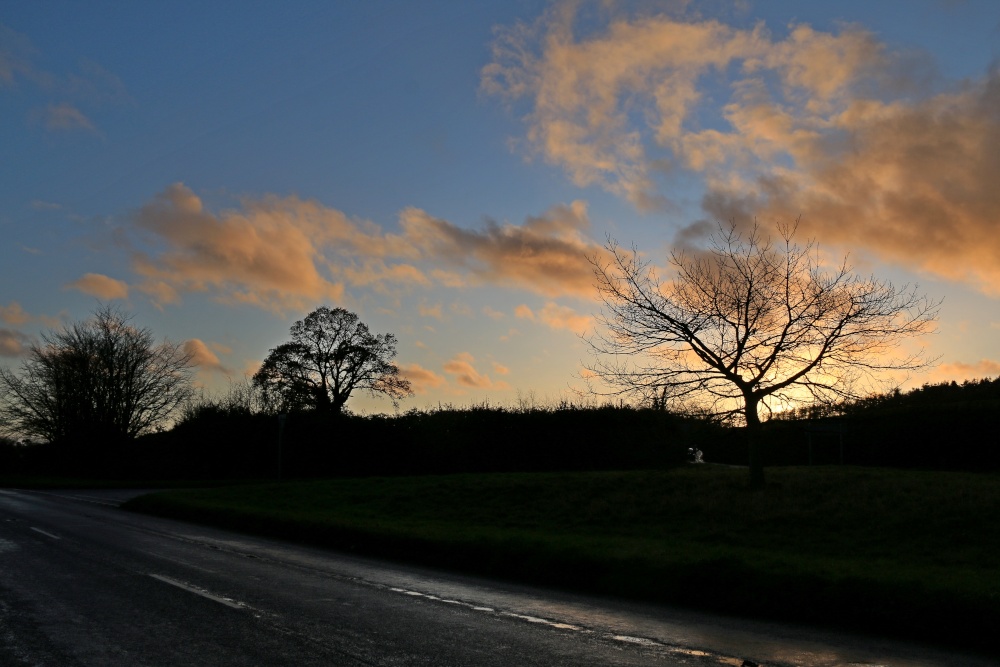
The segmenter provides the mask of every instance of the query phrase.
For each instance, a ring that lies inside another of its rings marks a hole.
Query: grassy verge
[[[770,469],[768,489],[754,494],[747,489],[745,471],[705,465],[668,471],[473,475],[294,482],[159,493],[130,501],[130,509],[216,524],[237,529],[572,588],[672,602],[714,610],[835,625],[858,630],[985,647],[1000,617],[1000,476],[827,467]]]
[[[0,488],[36,490],[67,489],[159,489],[197,488],[231,486],[237,484],[246,484],[246,482],[223,480],[178,480],[150,479],[107,479],[61,476],[21,475],[0,475]]]

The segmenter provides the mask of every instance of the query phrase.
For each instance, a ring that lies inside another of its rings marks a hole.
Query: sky
[[[585,386],[586,340],[600,306],[588,260],[612,237],[661,266],[677,242],[696,242],[717,222],[801,220],[799,233],[833,259],[848,255],[855,269],[943,300],[937,332],[921,341],[938,364],[907,385],[1000,376],[1000,5],[992,0],[768,1],[678,0],[622,2],[460,1],[88,3],[12,0],[0,8],[0,361],[15,369],[44,330],[88,317],[102,302],[120,306],[160,337],[185,344],[197,363],[197,383],[213,393],[254,372],[271,348],[287,340],[290,324],[320,305],[351,309],[374,331],[398,337],[398,364],[415,389],[399,409],[574,400]],[[389,401],[357,395],[348,406],[360,412],[392,411]]]

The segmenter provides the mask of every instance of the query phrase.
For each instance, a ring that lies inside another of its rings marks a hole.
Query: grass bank
[[[583,590],[671,602],[724,612],[827,624],[858,630],[985,648],[1000,620],[1000,476],[830,467],[770,469],[767,490],[750,493],[743,470],[705,465],[664,471],[509,474],[347,479],[279,483],[158,493],[130,501],[130,509],[303,541]]]
[[[69,476],[19,475],[0,475],[0,488],[36,490],[71,489],[165,489],[219,487],[247,483],[233,480],[182,480],[157,478],[153,479],[144,478],[126,479],[77,477]]]

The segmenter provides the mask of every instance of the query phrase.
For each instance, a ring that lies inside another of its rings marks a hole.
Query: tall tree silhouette
[[[273,348],[252,380],[255,386],[277,397],[281,410],[311,408],[320,411],[340,413],[353,392],[363,389],[373,395],[384,395],[395,401],[411,394],[410,383],[400,376],[399,369],[392,361],[396,354],[396,338],[391,334],[372,334],[357,315],[342,308],[320,307],[292,325],[290,331],[292,340]]]
[[[156,344],[150,329],[133,327],[130,315],[109,306],[101,306],[90,320],[73,324],[59,331],[48,331],[42,335],[42,342],[31,347],[19,373],[0,368],[0,419],[7,430],[53,442],[86,442],[96,446],[109,447],[150,431],[167,421],[191,395],[191,357],[180,344],[165,342]]]
[[[915,370],[928,365],[920,353],[896,355],[900,342],[933,329],[939,305],[907,285],[897,289],[891,283],[856,275],[845,261],[829,269],[821,265],[813,241],[801,247],[793,242],[798,223],[776,225],[780,241],[774,244],[756,223],[744,234],[734,225],[718,228],[705,252],[673,252],[670,261],[675,277],[665,284],[636,250],[624,251],[611,239],[606,246],[607,256],[591,258],[604,308],[599,320],[605,330],[589,339],[595,355],[589,369],[617,393],[630,394],[665,405],[684,404],[718,416],[741,418],[750,431],[751,484],[760,487],[764,481],[757,430],[771,397],[788,404],[856,398],[866,392],[866,381],[883,376],[885,371]]]

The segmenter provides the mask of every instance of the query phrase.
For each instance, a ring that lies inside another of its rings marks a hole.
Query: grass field
[[[756,493],[748,491],[745,470],[705,465],[668,471],[471,475],[302,481],[159,493],[129,502],[130,509],[206,522],[248,531],[576,589],[666,601],[721,611],[836,625],[870,632],[931,639],[946,644],[983,645],[1000,623],[1000,477],[995,475],[826,467],[769,469],[767,489]]]

